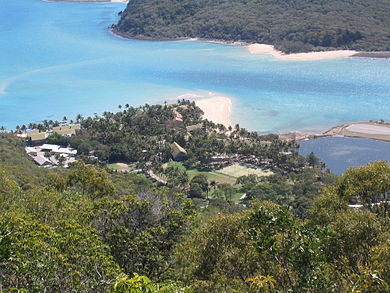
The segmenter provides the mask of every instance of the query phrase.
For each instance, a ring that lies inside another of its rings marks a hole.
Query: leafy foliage
[[[312,155],[304,158],[293,152],[285,153],[295,145],[283,142],[271,135],[263,137],[238,127],[228,130],[204,120],[200,129],[184,142],[189,150],[189,162],[170,164],[162,173],[171,181],[166,187],[159,187],[142,175],[126,173],[109,173],[98,167],[79,162],[67,169],[45,169],[36,167],[26,158],[21,141],[10,134],[1,134],[0,146],[0,291],[9,292],[132,292],[140,293],[269,292],[388,292],[390,282],[389,233],[388,229],[389,219],[388,206],[390,167],[386,162],[377,162],[358,168],[351,169],[335,180],[333,175],[323,171],[321,163]],[[191,181],[184,166],[195,163],[206,169],[210,155],[219,150],[221,139],[226,153],[234,153],[259,163],[260,157],[273,167],[274,174],[267,177],[252,175],[239,177],[235,185],[210,181],[205,172],[193,172]],[[98,125],[111,126],[121,119],[129,119],[137,125],[123,127],[130,133],[141,136],[141,132],[131,132],[143,123],[122,111],[114,118],[89,118],[93,137],[107,137],[105,148],[110,146],[112,139],[121,138],[115,127],[107,134]],[[176,139],[185,131],[184,127],[174,130],[157,125],[155,131],[162,131],[161,137]],[[162,114],[171,111],[167,108],[152,107],[148,114],[158,113],[152,120],[156,122]],[[240,191],[246,194],[247,200],[240,204],[231,199]],[[73,139],[83,138],[92,145],[98,142],[88,134],[82,133]],[[183,108],[185,119],[200,119],[191,112],[185,112],[189,106]],[[198,214],[192,202],[198,203],[202,212]],[[202,159],[201,146],[209,153]],[[355,204],[359,209],[350,209],[349,204]],[[188,199],[187,195],[197,195],[195,199]],[[149,167],[151,162],[139,161]]]

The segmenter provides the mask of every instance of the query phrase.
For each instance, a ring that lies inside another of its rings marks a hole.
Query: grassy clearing
[[[128,172],[134,170],[134,168],[126,164],[118,163],[111,163],[113,164],[108,164],[106,165],[108,169],[115,171],[122,172]]]
[[[213,180],[220,184],[222,183],[235,184],[236,180],[236,178],[237,177],[224,174],[222,174],[216,171],[200,171],[196,169],[188,169],[187,172],[190,180],[195,176],[199,174],[203,174],[207,177],[209,181],[213,181]],[[176,162],[172,161],[166,164],[171,167],[176,167],[180,169],[181,170],[186,170],[186,169],[182,164],[181,162]]]
[[[262,169],[258,168],[250,168],[242,165],[236,164],[229,166],[219,170],[217,172],[225,175],[230,176],[237,178],[241,176],[246,176],[254,174],[254,175],[261,176],[268,176],[274,174],[270,171],[266,171]]]
[[[227,183],[228,184],[235,185],[236,180],[241,174],[245,174],[242,168],[256,171],[256,169],[252,169],[244,167],[237,165],[238,166],[233,165],[236,170],[240,171],[238,176],[234,173],[233,169],[228,167],[221,170],[226,169],[231,172],[224,172],[229,174],[225,174],[220,171],[222,170],[212,171],[201,171],[194,169],[187,170],[188,175],[190,180],[195,176],[199,174],[203,174],[207,177],[209,182],[215,181],[219,184]],[[176,167],[182,170],[186,170],[186,169],[181,162],[170,161],[172,162],[167,163],[167,166]],[[240,197],[244,194],[241,192],[237,192],[232,196],[231,201],[236,202],[240,202]],[[198,206],[204,206],[207,204],[207,200],[196,199],[199,201]],[[209,193],[209,197],[212,198],[214,197],[214,189],[210,187]],[[257,174],[260,174],[261,169],[257,169]]]
[[[222,183],[226,183],[234,185],[238,177],[246,175],[254,174],[260,176],[268,176],[274,173],[270,171],[265,171],[261,169],[257,168],[251,168],[237,164],[232,165],[219,170],[209,171],[201,171],[194,169],[187,170],[188,175],[190,180],[195,176],[199,174],[203,174],[207,177],[209,181],[215,181],[220,184]],[[182,170],[186,170],[186,169],[181,162],[176,162],[172,161],[168,163],[167,162],[167,166],[176,167]]]
[[[167,166],[171,167],[175,167],[182,171],[186,170],[186,169],[181,162],[171,161],[167,163]]]
[[[236,177],[230,176],[213,171],[206,172],[204,171],[200,171],[193,169],[192,170],[188,170],[187,172],[189,176],[190,180],[195,176],[199,174],[202,174],[206,175],[209,181],[213,181],[213,180],[220,184],[222,183],[235,184],[236,180]]]

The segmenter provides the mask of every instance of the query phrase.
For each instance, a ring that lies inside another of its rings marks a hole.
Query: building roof
[[[203,124],[202,123],[198,123],[198,124],[187,126],[186,128],[188,132],[194,131],[202,128],[203,126]]]
[[[53,131],[59,130],[63,129],[64,130],[66,129],[70,130],[68,129],[74,130],[78,130],[80,129],[80,125],[78,124],[73,124],[69,125],[65,125],[61,126],[53,127]]]
[[[48,159],[41,155],[36,155],[38,156],[33,156],[31,157],[37,164],[41,166],[48,165],[52,165],[52,164]]]
[[[72,148],[60,148],[56,150],[53,150],[53,152],[57,153],[66,154],[75,155],[77,154],[77,150]]]
[[[27,138],[31,139],[31,141],[36,141],[45,140],[47,136],[47,133],[45,132],[32,132],[34,133],[29,132],[28,134],[27,132]]]
[[[59,145],[49,144],[42,144],[44,145],[40,146],[40,149],[44,150],[43,149],[54,151],[59,149],[60,147]]]
[[[77,150],[72,148],[63,148],[58,145],[50,144],[44,144],[38,148],[42,149],[40,150],[48,150],[55,153],[68,154],[72,155],[76,155],[77,154]]]
[[[178,144],[177,142],[173,142],[171,146],[172,148],[173,149],[179,152],[187,153],[185,149]]]
[[[80,125],[76,124],[72,125],[69,125],[53,127],[52,131],[61,135],[71,135],[75,134],[75,131],[80,129]]]
[[[175,142],[174,141],[171,145],[171,153],[174,158],[179,157],[177,156],[184,155],[184,157],[187,153],[186,150],[177,143]]]
[[[25,150],[27,154],[32,153],[37,153],[37,149],[33,147],[25,147]]]

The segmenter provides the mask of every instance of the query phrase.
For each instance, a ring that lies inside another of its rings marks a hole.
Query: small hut
[[[171,145],[171,154],[174,160],[177,161],[181,161],[186,159],[187,158],[187,154],[186,150],[177,143],[175,142],[174,141]]]

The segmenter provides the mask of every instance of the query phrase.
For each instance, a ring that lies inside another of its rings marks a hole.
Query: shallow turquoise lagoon
[[[388,60],[352,58],[307,62],[293,62],[277,61],[271,57],[248,54],[245,48],[210,43],[185,41],[175,42],[151,42],[126,40],[112,35],[107,28],[117,20],[117,13],[125,8],[125,3],[81,3],[45,2],[38,0],[0,0],[0,124],[10,128],[31,122],[38,122],[44,119],[60,119],[64,116],[72,118],[78,114],[91,115],[108,110],[115,111],[119,104],[139,105],[145,103],[161,103],[187,93],[194,93],[206,96],[217,94],[233,98],[232,121],[250,129],[261,132],[312,131],[323,130],[342,122],[367,119],[389,119],[390,101],[390,64]]]

